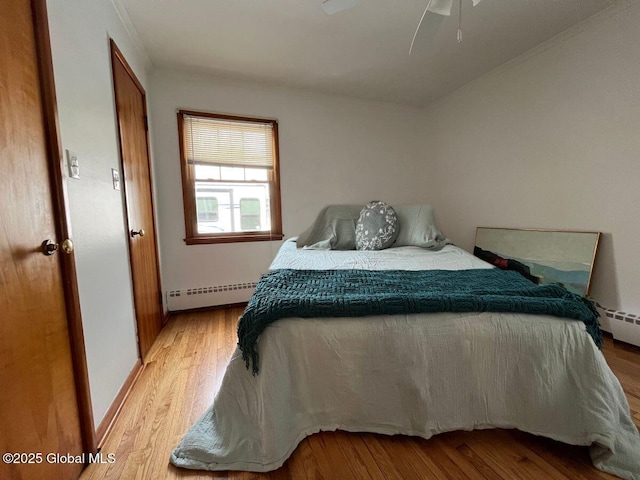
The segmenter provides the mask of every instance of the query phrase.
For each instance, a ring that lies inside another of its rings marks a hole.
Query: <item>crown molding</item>
[[[149,70],[153,69],[154,65],[135,26],[132,21],[130,16],[124,4],[119,0],[110,0],[112,5],[132,43],[134,48],[142,60],[145,69]]]

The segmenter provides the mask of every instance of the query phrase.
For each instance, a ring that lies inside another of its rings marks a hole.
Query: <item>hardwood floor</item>
[[[337,432],[323,432],[304,439],[281,469],[267,474],[240,472],[201,472],[174,468],[168,461],[170,453],[188,429],[210,405],[219,386],[228,360],[236,344],[236,322],[243,308],[235,308],[176,315],[163,329],[150,351],[147,363],[102,448],[104,462],[108,461],[107,454],[114,454],[115,462],[89,465],[80,480],[109,479],[143,480],[180,479],[290,479],[294,480],[339,479],[505,479],[571,479],[609,479],[616,478],[593,468],[587,448],[567,445],[513,430],[489,430],[440,434],[429,440],[411,437]],[[606,358],[627,393],[635,423],[640,426],[640,349],[615,343],[607,337],[604,351]]]

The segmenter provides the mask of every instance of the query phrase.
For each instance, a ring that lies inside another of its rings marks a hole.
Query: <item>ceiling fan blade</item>
[[[418,33],[426,15],[427,11],[435,13],[444,16],[450,16],[453,4],[453,0],[429,0],[416,29],[414,33],[409,52],[410,56]],[[458,41],[461,42],[461,11],[459,12]],[[472,0],[473,6],[479,4],[481,0]],[[462,7],[462,2],[460,1],[460,10]]]
[[[433,0],[428,8],[429,11],[435,13],[445,16],[450,16],[453,4],[453,0]],[[472,0],[473,7],[480,3],[481,0]]]
[[[428,11],[445,16],[450,16],[452,8],[453,0],[432,0],[427,8]]]
[[[410,56],[412,51],[418,32],[419,31],[424,19],[426,14],[430,7],[433,1],[434,0],[429,0],[427,5],[422,15],[414,33],[410,47],[409,54]]]
[[[339,12],[352,8],[358,4],[358,0],[324,0],[322,3],[322,7],[327,14],[332,15]]]

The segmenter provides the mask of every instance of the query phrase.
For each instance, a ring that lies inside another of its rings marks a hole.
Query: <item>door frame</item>
[[[154,234],[154,252],[157,282],[157,289],[161,311],[161,328],[167,321],[169,317],[162,312],[164,304],[161,285],[158,242],[158,234],[156,226],[156,220],[155,197],[153,185],[152,165],[149,144],[149,136],[146,94],[145,90],[114,40],[109,38],[110,48],[112,77],[118,136],[118,146],[120,158],[121,183],[125,201],[125,208],[129,256],[129,262],[131,266],[131,276],[135,276],[131,254],[132,250],[131,243],[132,239],[129,233],[134,227],[131,221],[129,203],[127,192],[127,182],[122,145],[120,124],[119,120],[120,114],[115,92],[116,85],[115,72],[113,66],[115,62],[119,62],[132,80],[142,96],[143,110],[145,121],[145,144],[147,157],[149,177],[151,211],[152,215],[152,227]],[[139,319],[136,311],[136,337],[139,357],[144,365],[146,363],[141,351],[139,329]],[[134,293],[134,309],[137,301]]]
[[[36,53],[38,64],[47,158],[52,192],[52,203],[57,239],[72,238],[68,196],[64,173],[63,153],[58,121],[57,104],[46,0],[31,0],[35,31]],[[76,386],[76,392],[83,445],[83,451],[96,454],[97,446],[90,390],[76,267],[75,260],[75,252],[57,256],[62,267],[62,276],[73,369]]]

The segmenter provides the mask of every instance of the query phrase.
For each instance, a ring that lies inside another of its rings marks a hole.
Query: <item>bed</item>
[[[306,436],[321,431],[337,430],[412,435],[427,438],[446,431],[497,428],[512,428],[575,445],[589,446],[593,464],[599,469],[627,479],[640,479],[640,438],[623,391],[583,321],[544,314],[497,312],[445,312],[377,314],[360,317],[303,318],[294,316],[270,322],[260,333],[255,346],[260,363],[239,346],[234,351],[213,404],[187,433],[171,456],[171,462],[179,467],[208,470],[239,470],[261,472],[278,469]],[[403,245],[378,251],[328,250],[326,242],[318,248],[299,249],[294,238],[284,243],[269,269],[273,273],[303,272],[307,275],[357,271],[378,272],[473,272],[494,270],[492,266],[437,236],[427,240],[432,248]],[[336,228],[327,229],[324,221],[322,231],[336,233]]]

